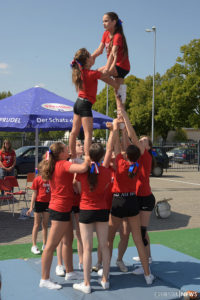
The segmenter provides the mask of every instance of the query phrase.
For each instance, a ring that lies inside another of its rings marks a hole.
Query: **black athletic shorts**
[[[138,200],[135,194],[133,193],[114,193],[113,196],[111,212],[112,215],[119,218],[130,217],[135,216],[139,214],[139,207]]]
[[[50,218],[51,220],[58,221],[70,221],[71,212],[60,212],[50,209],[49,208]]]
[[[117,71],[118,75],[113,77],[117,78],[125,78],[125,77],[129,72],[129,71],[122,68],[116,65],[115,66],[115,67]]]
[[[139,207],[141,211],[152,211],[155,205],[155,198],[153,194],[148,195],[150,196],[137,196],[138,201],[139,203]]]
[[[79,213],[80,209],[79,210],[79,206],[72,206],[72,208],[71,213],[72,211],[75,215],[75,213]]]
[[[43,202],[35,201],[35,202],[34,212],[37,213],[48,212],[48,210],[49,202]]]
[[[84,98],[78,98],[75,103],[74,106],[73,110],[76,115],[80,115],[82,117],[93,117],[92,110],[92,103],[88,100]]]
[[[98,222],[108,222],[109,218],[109,210],[104,209],[102,210],[80,210],[79,215],[79,222],[82,223],[88,224]]]

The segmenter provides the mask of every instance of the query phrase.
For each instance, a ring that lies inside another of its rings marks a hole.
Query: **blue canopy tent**
[[[38,130],[40,129],[48,131],[63,130],[69,130],[72,128],[73,116],[73,110],[74,102],[66,99],[40,87],[34,87],[0,101],[0,131],[27,132],[35,132],[36,149],[38,148]],[[93,129],[106,129],[106,123],[113,120],[109,117],[93,110]],[[38,154],[36,150],[36,165],[38,160]]]

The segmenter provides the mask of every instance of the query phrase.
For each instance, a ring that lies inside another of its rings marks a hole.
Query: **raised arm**
[[[110,164],[110,162],[112,155],[114,145],[116,137],[117,132],[115,131],[113,131],[113,123],[107,122],[106,125],[108,129],[109,127],[110,131],[109,137],[106,147],[106,151],[103,164],[104,167],[108,168]],[[116,122],[115,119],[114,122]]]
[[[143,145],[140,143],[138,139],[135,131],[132,125],[131,124],[127,114],[121,102],[119,104],[120,113],[124,120],[125,125],[127,130],[128,135],[134,145],[136,145],[140,150],[141,154],[143,154],[145,149]]]

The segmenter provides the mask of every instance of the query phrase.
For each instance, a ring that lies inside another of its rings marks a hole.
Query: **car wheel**
[[[157,165],[152,171],[152,175],[155,177],[159,177],[162,176],[163,172],[163,167],[161,165]]]
[[[17,168],[14,168],[14,176],[17,177],[18,176],[18,172]]]

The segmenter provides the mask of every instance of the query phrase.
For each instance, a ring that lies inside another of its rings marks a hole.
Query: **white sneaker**
[[[90,285],[86,286],[84,282],[80,283],[73,284],[73,288],[77,290],[82,291],[82,292],[87,294],[91,293],[91,286]]]
[[[135,257],[132,258],[132,259],[138,262],[140,262],[140,258],[137,256]],[[149,264],[153,263],[152,262],[152,257],[149,257]]]
[[[63,265],[58,265],[57,264],[56,269],[55,271],[57,276],[65,276],[65,270]]]
[[[122,259],[121,261],[117,260],[116,262],[116,264],[119,268],[121,272],[128,272],[128,270],[127,265],[126,267]]]
[[[43,288],[44,287],[50,289],[61,289],[62,287],[62,285],[60,285],[51,281],[50,279],[45,280],[41,279],[40,282],[39,287]]]
[[[42,248],[41,250],[44,251],[46,245],[44,244],[43,243]]]
[[[103,288],[104,289],[109,289],[110,288],[110,284],[109,281],[105,282],[104,283],[100,277],[98,280],[98,282]]]
[[[77,272],[73,271],[73,272],[66,273],[65,275],[65,279],[66,281],[69,280],[82,280],[84,278],[83,273],[79,272]]]
[[[102,265],[98,263],[95,263],[97,264],[92,267],[92,271],[98,272],[101,268],[102,270]]]
[[[124,104],[126,100],[126,92],[127,88],[126,84],[121,84],[117,92],[117,94],[121,99],[122,103]]]
[[[97,273],[98,273],[98,276],[102,277],[103,275],[103,268],[99,269]]]
[[[147,285],[151,285],[153,282],[155,278],[152,274],[148,275],[144,275],[144,277],[146,281]]]
[[[37,247],[38,246],[33,246],[31,247],[31,251],[33,254],[37,254],[36,255],[41,253]]]
[[[139,275],[144,274],[144,270],[142,266],[140,267],[139,267],[132,271],[134,272],[131,272],[135,275]]]

